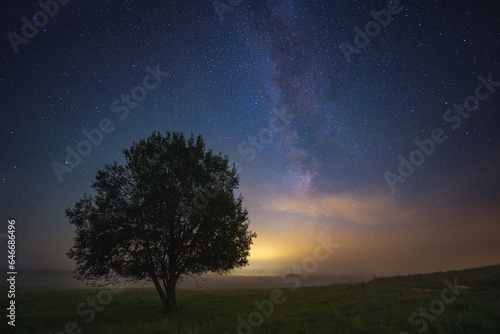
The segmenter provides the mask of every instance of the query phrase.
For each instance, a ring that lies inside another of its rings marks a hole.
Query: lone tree
[[[235,165],[229,167],[228,156],[214,155],[212,150],[206,150],[201,135],[186,141],[182,133],[167,133],[165,137],[155,131],[148,139],[137,141],[129,150],[124,150],[125,164],[120,166],[115,162],[98,171],[92,187],[96,192],[95,196],[84,195],[72,208],[65,210],[70,222],[77,227],[73,246],[67,255],[76,261],[75,278],[96,282],[103,279],[115,284],[124,277],[130,281],[148,280],[153,282],[165,310],[176,310],[176,285],[183,277],[212,272],[222,274],[247,265],[250,246],[256,234],[248,230],[248,212],[242,206],[242,196],[235,198],[234,191],[240,184]]]

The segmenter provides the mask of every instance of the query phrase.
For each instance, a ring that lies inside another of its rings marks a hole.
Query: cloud
[[[338,194],[336,195],[327,195],[305,198],[296,198],[285,196],[278,197],[265,200],[264,209],[288,213],[301,214],[316,217],[324,217],[333,219],[346,220],[355,224],[364,225],[381,225],[394,224],[407,222],[414,219],[419,210],[403,207],[390,197],[376,196],[367,196],[361,197],[350,194]]]

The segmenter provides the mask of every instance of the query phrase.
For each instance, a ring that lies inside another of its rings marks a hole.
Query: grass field
[[[156,291],[149,289],[126,289],[112,296],[112,300],[105,299],[111,295],[100,291],[101,304],[97,298],[97,291],[82,290],[22,293],[16,294],[16,330],[7,325],[8,318],[4,315],[0,328],[0,333],[121,333],[237,333],[238,325],[243,333],[385,333],[398,334],[402,332],[415,333],[423,332],[430,333],[500,333],[500,265],[489,267],[460,271],[401,277],[381,278],[362,284],[346,284],[321,287],[303,287],[293,291],[288,287],[281,288],[282,295],[272,289],[262,289],[178,290],[179,313],[162,313]],[[423,315],[415,315],[413,327],[408,320],[420,308],[428,310],[427,321]],[[453,283],[456,277],[461,290],[453,292],[443,280]],[[100,311],[93,311],[89,297],[97,301],[93,307]],[[245,320],[246,326],[238,321],[238,316]],[[4,298],[2,304],[3,311],[7,305]],[[423,322],[427,322],[427,329],[423,331]],[[264,310],[260,312],[255,303]]]

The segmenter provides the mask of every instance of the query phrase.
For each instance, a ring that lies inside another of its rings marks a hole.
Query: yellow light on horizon
[[[310,255],[311,250],[314,245],[314,240],[310,240],[302,235],[298,235],[288,236],[284,238],[273,235],[265,235],[256,239],[253,244],[250,251],[249,261],[252,262],[252,260],[261,262],[264,261],[288,261]]]

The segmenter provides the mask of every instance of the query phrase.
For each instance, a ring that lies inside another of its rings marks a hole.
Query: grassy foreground
[[[168,314],[160,312],[160,302],[155,291],[148,289],[125,289],[108,300],[109,294],[99,294],[102,304],[98,302],[96,291],[81,290],[50,292],[16,293],[16,328],[8,326],[4,310],[0,329],[0,333],[104,333],[108,334],[119,333],[236,333],[239,326],[242,333],[385,333],[398,334],[402,332],[413,333],[469,333],[500,333],[500,265],[489,267],[460,271],[401,277],[380,278],[364,284],[349,284],[320,287],[304,287],[292,291],[290,287],[281,288],[282,296],[270,289],[179,290],[178,297],[179,312]],[[457,296],[449,289],[443,296],[442,292],[447,286],[444,279],[453,284],[455,277],[461,287]],[[413,327],[408,320],[420,308],[426,309],[428,320],[422,315],[415,315]],[[98,312],[93,310],[88,301],[89,296],[95,300]],[[2,309],[8,306],[2,298]],[[423,322],[427,323],[427,329],[423,331]],[[259,311],[254,301],[264,310]],[[245,320],[245,326],[238,317]],[[278,305],[270,300],[278,301]]]

